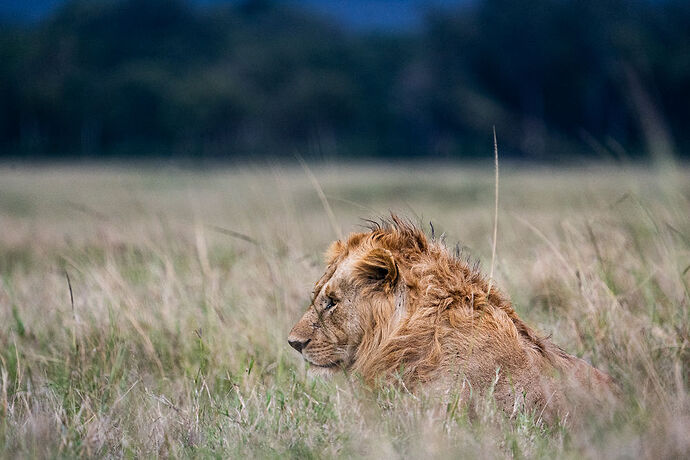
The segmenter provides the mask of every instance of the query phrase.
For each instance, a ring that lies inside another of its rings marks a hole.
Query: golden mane
[[[481,314],[487,312],[487,308],[498,309],[510,320],[515,331],[529,347],[549,360],[564,356],[564,352],[534,331],[519,318],[505,295],[493,285],[490,291],[488,281],[479,270],[479,263],[470,264],[468,259],[462,259],[459,249],[453,254],[446,245],[432,237],[431,240],[418,226],[393,214],[390,218],[377,221],[368,221],[369,232],[352,234],[346,241],[330,248],[326,258],[330,265],[336,265],[354,251],[360,251],[364,248],[382,248],[392,252],[409,289],[407,304],[410,321],[396,334],[405,340],[398,341],[393,337],[383,337],[377,333],[366,335],[360,347],[360,370],[369,381],[391,369],[395,370],[405,362],[409,368],[412,360],[413,367],[420,366],[419,371],[414,371],[416,379],[423,381],[429,377],[424,370],[435,368],[441,360],[443,348],[439,342],[439,327],[461,327],[468,310]],[[418,340],[417,347],[409,342],[411,337],[417,335],[431,340]],[[381,312],[383,317],[389,317],[392,312]],[[410,360],[413,346],[416,359]],[[371,354],[371,358],[367,360],[365,354]]]

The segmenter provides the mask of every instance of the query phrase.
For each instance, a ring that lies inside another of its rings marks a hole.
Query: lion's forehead
[[[332,267],[329,267],[320,280],[317,282],[313,291],[313,297],[314,301],[325,289],[334,289],[339,287],[339,283],[349,279],[353,276],[353,272],[354,262],[352,258],[348,257]]]

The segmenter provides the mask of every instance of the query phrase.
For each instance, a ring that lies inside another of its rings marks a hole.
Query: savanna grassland
[[[472,416],[453,400],[441,402],[431,394],[411,394],[395,388],[370,391],[353,376],[327,382],[310,380],[300,356],[286,344],[287,333],[308,303],[311,289],[323,270],[321,254],[335,237],[334,224],[346,232],[361,229],[362,220],[396,211],[433,230],[452,247],[457,242],[489,272],[493,219],[493,173],[490,167],[417,166],[317,167],[313,170],[333,211],[334,223],[305,171],[289,166],[228,168],[215,172],[187,172],[171,169],[88,168],[84,167],[0,168],[0,457],[57,457],[284,457],[405,457],[678,458],[690,455],[690,171],[604,167],[581,170],[518,170],[504,165],[501,174],[498,241],[494,279],[512,299],[521,317],[570,352],[609,372],[621,386],[624,401],[612,419],[589,418],[580,426],[545,426],[536,413],[517,412],[512,418],[496,410],[490,398],[479,402]]]

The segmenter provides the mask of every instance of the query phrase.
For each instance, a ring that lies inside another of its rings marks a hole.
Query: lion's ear
[[[342,241],[337,240],[331,244],[327,250],[325,254],[325,261],[327,265],[331,265],[345,250],[345,246]]]
[[[392,253],[388,249],[376,248],[370,251],[357,263],[356,267],[360,274],[369,279],[383,282],[385,285],[392,286],[398,280],[398,268]]]

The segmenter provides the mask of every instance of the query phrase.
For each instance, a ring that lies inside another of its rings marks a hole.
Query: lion
[[[357,374],[371,386],[400,383],[409,391],[430,387],[448,392],[458,388],[463,400],[490,392],[499,407],[512,415],[520,407],[535,411],[546,420],[566,417],[587,401],[597,404],[616,399],[616,385],[608,375],[565,351],[537,333],[518,317],[507,297],[481,274],[476,265],[472,267],[457,254],[451,254],[444,244],[427,236],[420,228],[393,214],[390,219],[371,224],[369,232],[353,233],[344,241],[335,241],[326,252],[326,271],[316,284],[309,307],[289,333],[288,342],[310,365],[310,371],[323,376],[330,376],[342,370]]]

